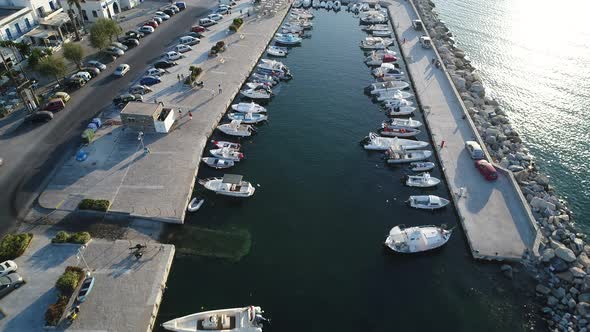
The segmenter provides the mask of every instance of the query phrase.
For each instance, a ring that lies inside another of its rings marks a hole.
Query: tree
[[[76,64],[79,68],[81,67],[81,63],[84,57],[84,51],[81,45],[77,43],[73,43],[69,42],[71,43],[66,43],[63,45],[64,57],[68,60]]]
[[[39,60],[38,66],[37,67],[40,74],[44,76],[51,76],[55,78],[59,85],[59,77],[65,75],[66,71],[66,66],[63,58],[59,58],[52,55],[49,55]]]
[[[43,49],[35,48],[34,50],[33,48],[29,56],[28,61],[29,67],[34,70],[36,70],[40,60],[44,57],[48,55],[51,55],[51,49],[45,48],[47,49]]]
[[[101,36],[101,38],[108,38],[111,43],[113,41],[113,37],[117,37],[122,31],[121,27],[114,21],[109,19],[99,18],[93,25],[91,29],[91,39],[92,37],[92,33],[93,29],[96,34]],[[91,41],[92,43],[92,38]]]
[[[91,26],[90,31],[90,42],[93,47],[101,50],[105,48],[109,45],[109,37],[102,27],[99,25],[95,24]]]
[[[81,39],[79,32],[78,26],[78,21],[79,17],[77,18],[74,17],[72,7],[76,7],[78,11],[78,16],[82,13],[82,9],[80,4],[81,0],[67,0],[67,3],[70,8],[68,11],[68,14],[74,26],[75,33],[77,41]],[[80,18],[79,22],[83,22]]]

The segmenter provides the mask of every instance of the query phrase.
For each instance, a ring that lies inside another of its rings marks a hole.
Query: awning
[[[52,30],[48,30],[40,28],[36,28],[25,34],[25,35],[33,38],[46,39],[52,36],[53,36],[57,35],[57,31]]]
[[[67,13],[63,12],[62,12],[55,15],[48,19],[42,19],[40,22],[41,25],[43,25],[59,27],[68,22],[70,22],[70,19]]]
[[[225,174],[222,181],[223,183],[236,184],[240,184],[242,180],[243,176],[241,175],[229,174]]]

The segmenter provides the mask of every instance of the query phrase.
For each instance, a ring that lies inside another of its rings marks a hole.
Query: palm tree
[[[76,7],[78,11],[78,16],[81,15],[82,10],[80,4],[81,0],[67,0],[67,3],[70,9],[68,10],[68,14],[70,18],[71,21],[73,22],[75,31],[76,39],[79,40],[81,39],[78,28],[77,21],[74,17],[72,13],[73,12],[72,7]],[[78,17],[78,20],[79,18],[81,23],[82,21],[83,20]]]

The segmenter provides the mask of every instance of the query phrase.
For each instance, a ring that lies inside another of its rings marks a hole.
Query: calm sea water
[[[457,0],[434,0],[442,19],[447,23],[459,43],[479,70],[486,86],[506,109],[510,118],[533,155],[537,156],[537,165],[550,176],[557,192],[568,200],[581,225],[590,231],[590,189],[589,150],[590,127],[590,27],[586,22],[590,5],[587,1],[573,0],[563,6],[549,1],[516,0],[512,1],[490,0],[461,1]]]
[[[535,326],[529,299],[517,287],[499,274],[497,265],[484,264],[471,259],[462,229],[458,227],[447,246],[438,251],[422,255],[400,256],[388,252],[382,244],[390,228],[397,224],[416,225],[445,223],[457,226],[457,219],[453,209],[432,213],[409,209],[402,202],[420,191],[402,186],[400,178],[407,173],[407,169],[387,167],[378,153],[364,151],[358,142],[387,117],[362,92],[372,80],[358,44],[366,35],[361,31],[356,18],[345,12],[316,11],[312,38],[304,40],[302,47],[294,48],[284,62],[291,70],[295,79],[280,85],[272,102],[268,105],[270,122],[261,126],[257,135],[242,142],[247,159],[231,171],[260,186],[253,197],[239,202],[205,193],[207,201],[201,210],[187,219],[185,225],[173,228],[179,248],[192,246],[194,239],[182,235],[195,226],[215,228],[233,224],[246,229],[252,234],[252,251],[238,263],[212,258],[177,256],[168,283],[158,322],[200,311],[253,304],[263,306],[273,323],[265,331],[472,331],[521,331]],[[209,169],[201,169],[199,178],[223,174]],[[428,192],[448,197],[446,185]],[[437,167],[432,176],[442,177]],[[429,140],[424,132],[418,139]]]

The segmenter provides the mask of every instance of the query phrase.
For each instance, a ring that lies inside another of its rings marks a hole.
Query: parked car
[[[166,72],[162,69],[156,68],[151,68],[146,71],[145,76],[160,76],[164,74]]]
[[[184,37],[180,37],[179,42],[180,40],[180,44],[191,46],[199,43],[200,41],[199,39],[191,36],[182,36]]]
[[[90,81],[92,77],[89,72],[83,71],[79,71],[71,76],[71,78],[75,78],[76,77],[81,78],[88,82],[89,81]]]
[[[170,16],[172,16],[176,14],[176,12],[175,11],[169,8],[165,8],[167,9],[164,9],[161,11]]]
[[[145,36],[144,33],[141,32],[137,30],[129,30],[131,31],[127,31],[125,34],[126,37],[138,39],[142,38]]]
[[[62,99],[58,98],[53,98],[55,99],[51,99],[44,105],[43,109],[44,111],[57,112],[61,110],[65,107],[65,104]]]
[[[24,282],[23,278],[17,273],[13,273],[6,275],[7,276],[0,277],[0,297],[2,297],[13,291],[15,289],[19,288]]]
[[[102,71],[103,70],[105,70],[107,68],[105,64],[102,64],[101,62],[94,60],[90,60],[92,61],[88,61],[87,64],[89,66],[97,68]]]
[[[215,14],[218,14],[223,15],[228,14],[229,10],[229,8],[224,6],[221,6],[215,10]]]
[[[153,76],[144,76],[139,82],[139,84],[149,86],[157,84],[161,82],[161,80],[159,77]]]
[[[160,25],[154,20],[150,20],[146,22],[145,21],[144,26],[150,26],[155,29],[156,28]]]
[[[140,95],[136,95],[128,93],[117,96],[113,100],[113,102],[117,107],[122,108],[128,103],[132,101],[144,102],[143,101],[143,97]]]
[[[198,39],[203,37],[203,35],[201,33],[193,32],[192,31],[185,34],[187,35],[185,36],[190,37],[196,38]]]
[[[116,69],[113,74],[118,77],[122,77],[130,70],[130,66],[127,64],[120,64]]]
[[[191,27],[190,31],[196,33],[201,33],[207,31],[206,27],[205,27],[201,25],[196,25]],[[214,22],[213,24],[215,24]]]
[[[169,20],[170,18],[171,17],[167,14],[161,11],[157,11],[156,13],[155,11],[155,16],[158,17],[159,17],[163,20]]]
[[[140,43],[138,39],[129,37],[125,39],[120,42],[128,47],[134,47],[139,45]]]
[[[466,141],[465,143],[465,147],[469,153],[471,158],[475,160],[478,160],[486,158],[485,157],[483,150],[479,144],[475,141]]]
[[[112,42],[111,45],[124,51],[127,51],[128,49],[129,48],[121,43],[117,42]]]
[[[65,83],[65,87],[69,89],[77,89],[83,87],[86,83],[87,82],[86,80],[79,77],[71,77],[67,79],[66,79],[64,85]]]
[[[25,119],[26,122],[34,122],[32,123],[41,122],[47,122],[53,119],[54,116],[52,112],[48,111],[39,111],[27,116]]]
[[[164,69],[172,67],[176,65],[177,65],[177,63],[173,61],[163,60],[161,60],[154,63],[153,67],[159,69]]]
[[[213,25],[217,24],[217,22],[216,21],[209,18],[203,18],[199,20],[199,24],[204,27],[212,26]]]
[[[52,99],[60,99],[65,103],[67,103],[70,99],[71,98],[70,95],[65,92],[61,91],[55,93],[49,98]]]
[[[181,11],[186,9],[186,2],[175,2],[176,7]]]
[[[0,264],[0,277],[16,271],[18,266],[17,265],[14,261],[8,260],[1,263]]]
[[[172,10],[175,14],[180,12],[180,9],[176,6],[173,4],[167,6],[163,9],[168,9]]]
[[[184,44],[180,44],[175,47],[175,51],[180,53],[184,53],[192,50],[193,49],[189,46]]]
[[[109,46],[103,51],[106,53],[115,57],[124,55],[124,51],[118,48],[113,46]]]
[[[93,78],[97,77],[100,73],[101,72],[98,68],[94,67],[81,67],[81,70],[90,74],[92,78]]]
[[[223,19],[223,15],[216,13],[212,13],[214,14],[210,14],[206,17],[214,21],[219,21]]]
[[[146,86],[142,85],[134,85],[129,89],[129,93],[134,94],[138,94],[143,95],[149,93],[153,91],[152,89]]]
[[[86,299],[88,295],[92,290],[95,282],[95,277],[87,277],[84,281],[81,287],[77,297],[77,301],[80,302],[84,302]]]
[[[179,53],[175,51],[169,51],[163,55],[163,58],[169,61],[173,61],[182,58],[182,55]]]
[[[163,19],[162,18],[157,16],[153,16],[152,19],[153,20],[157,22],[159,26],[160,25],[161,25],[163,21]]]
[[[156,30],[152,27],[153,26],[145,25],[141,27],[140,26],[139,31],[145,34],[150,34],[154,32]]]
[[[486,180],[491,181],[497,180],[498,176],[498,174],[494,166],[486,160],[482,159],[483,160],[478,160],[475,162],[475,166],[484,177]]]

